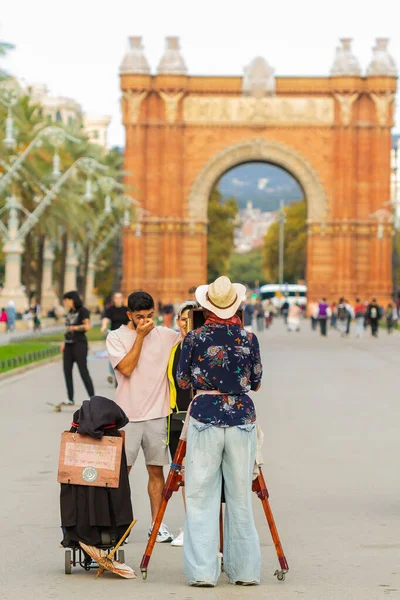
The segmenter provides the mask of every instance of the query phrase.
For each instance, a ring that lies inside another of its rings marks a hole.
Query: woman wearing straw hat
[[[257,391],[261,385],[262,369],[258,341],[255,335],[245,331],[236,313],[245,296],[246,288],[240,284],[232,284],[227,277],[221,277],[211,284],[200,286],[196,291],[196,299],[205,310],[206,320],[203,326],[188,333],[184,341],[177,375],[178,385],[184,389],[192,387],[196,393],[188,416],[185,480],[187,512],[185,524],[184,558],[186,575],[191,586],[214,587],[221,571],[218,558],[219,538],[219,517],[221,497],[221,484],[223,476],[226,504],[224,541],[224,568],[232,584],[257,585],[260,580],[260,547],[252,512],[251,488],[257,441],[255,408],[252,399],[247,395],[250,390]]]

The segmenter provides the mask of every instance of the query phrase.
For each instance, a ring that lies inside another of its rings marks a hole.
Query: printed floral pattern
[[[261,382],[262,374],[262,367],[257,337],[243,329],[238,325],[226,325],[211,323],[188,333],[184,341],[177,373],[177,381],[179,386],[184,389],[192,387],[196,390],[219,390],[221,394],[208,394],[198,395],[192,403],[191,416],[199,421],[221,427],[227,427],[252,423],[256,420],[254,403],[247,393],[257,388]]]

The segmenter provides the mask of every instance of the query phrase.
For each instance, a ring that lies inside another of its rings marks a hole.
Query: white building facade
[[[45,84],[33,84],[27,86],[26,90],[32,100],[42,106],[43,115],[51,122],[61,124],[73,130],[83,129],[83,131],[88,137],[91,143],[97,144],[106,149],[108,145],[107,136],[108,127],[111,121],[111,116],[93,116],[84,114],[79,103],[70,98],[58,96],[52,96]]]

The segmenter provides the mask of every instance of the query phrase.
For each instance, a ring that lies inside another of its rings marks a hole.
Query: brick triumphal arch
[[[396,68],[387,48],[387,40],[378,39],[366,75],[362,75],[358,62],[352,53],[350,40],[344,39],[337,51],[329,77],[277,77],[264,59],[256,58],[246,70],[243,77],[189,76],[176,38],[167,38],[167,45],[156,74],[151,74],[140,38],[130,38],[130,48],[121,65],[122,112],[126,133],[125,164],[127,181],[145,210],[140,212],[142,234],[138,237],[136,227],[124,230],[124,292],[145,289],[164,302],[181,300],[188,295],[188,289],[206,281],[207,215],[208,200],[213,186],[228,169],[247,162],[264,161],[282,167],[296,178],[304,192],[308,207],[307,282],[311,299],[324,295],[333,299],[339,295],[387,298],[392,294],[391,260],[393,227],[390,205],[390,156],[396,74]]]

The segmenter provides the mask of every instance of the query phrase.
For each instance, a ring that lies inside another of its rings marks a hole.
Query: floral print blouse
[[[177,373],[177,383],[183,390],[192,387],[196,390],[218,390],[222,394],[215,395],[207,394],[199,395],[193,400],[190,415],[198,421],[221,427],[228,427],[248,424],[257,420],[253,400],[246,394],[251,390],[256,390],[261,382],[262,374],[262,367],[258,340],[255,335],[246,331],[238,324],[207,323],[200,328],[189,332],[184,341]]]

